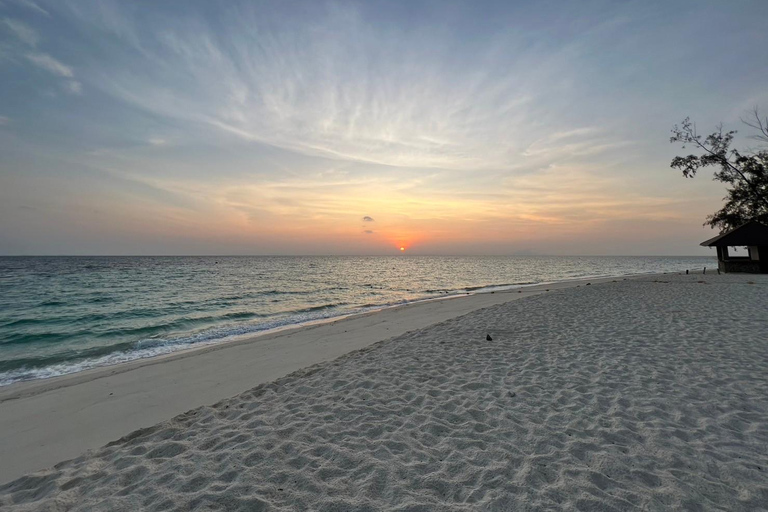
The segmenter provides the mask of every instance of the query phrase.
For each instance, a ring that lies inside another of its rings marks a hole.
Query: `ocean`
[[[0,257],[0,386],[27,380],[52,377],[228,340],[273,329],[451,295],[484,292],[576,278],[681,271],[688,269],[717,268],[714,257],[452,257],[402,255],[375,257]]]

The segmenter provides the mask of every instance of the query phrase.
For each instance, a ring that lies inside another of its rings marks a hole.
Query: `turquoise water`
[[[235,336],[435,297],[583,277],[673,271],[715,266],[715,258],[683,257],[444,257],[398,256],[390,257],[0,257],[0,386],[23,380],[50,377],[161,354],[198,345],[218,343]]]

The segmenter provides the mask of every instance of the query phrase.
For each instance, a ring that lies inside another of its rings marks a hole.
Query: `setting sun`
[[[400,251],[402,252],[406,250],[405,249],[404,247],[400,247]]]

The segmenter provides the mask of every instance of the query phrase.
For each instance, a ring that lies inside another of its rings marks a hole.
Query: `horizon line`
[[[698,258],[717,257],[708,255],[678,254],[672,255],[650,254],[633,255],[629,254],[548,254],[543,253],[521,254],[435,254],[431,253],[407,254],[399,252],[395,253],[367,254],[0,254],[0,258],[10,258],[33,257],[39,258],[76,257],[90,258],[97,257],[122,257],[126,258],[153,257],[165,257],[169,258],[180,257],[228,258],[241,257],[381,257],[385,256],[398,257],[694,257]]]

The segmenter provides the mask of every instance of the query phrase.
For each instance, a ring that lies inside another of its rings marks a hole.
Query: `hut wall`
[[[734,260],[734,259],[722,261],[721,259],[718,263],[718,266],[721,272],[730,273],[760,273],[761,271],[760,263],[761,262],[744,258],[745,259]]]

